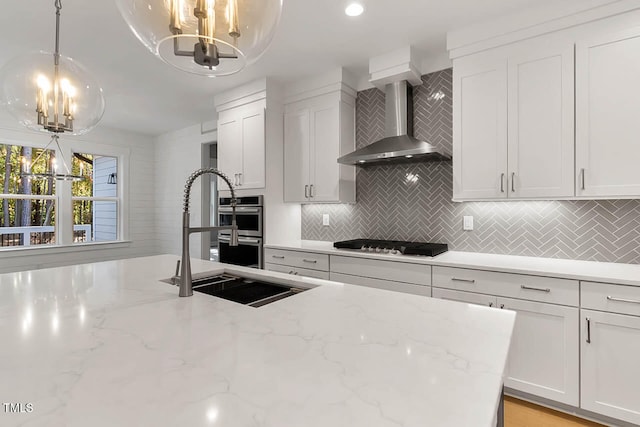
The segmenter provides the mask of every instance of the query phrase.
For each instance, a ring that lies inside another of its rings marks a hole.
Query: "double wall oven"
[[[236,248],[229,245],[230,235],[229,231],[221,231],[218,236],[219,250],[219,262],[258,268],[263,268],[263,221],[264,211],[263,196],[254,196],[238,197],[236,208],[236,222],[238,226],[239,244]],[[232,222],[232,215],[231,198],[223,197],[219,199],[218,220],[220,226],[230,226]]]

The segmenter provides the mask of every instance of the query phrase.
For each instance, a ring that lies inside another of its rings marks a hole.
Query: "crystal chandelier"
[[[211,76],[222,76],[237,73],[247,65],[256,61],[268,47],[275,33],[282,9],[282,0],[116,0],[119,10],[134,34],[152,53],[171,65],[189,73]]]
[[[0,90],[2,103],[13,116],[22,124],[31,129],[57,134],[66,133],[77,135],[83,134],[95,127],[102,117],[105,105],[102,90],[82,65],[70,58],[60,55],[60,14],[62,7],[61,0],[55,0],[54,4],[56,12],[55,45],[52,65],[50,53],[42,52],[24,55],[7,63],[0,72],[1,85]]]

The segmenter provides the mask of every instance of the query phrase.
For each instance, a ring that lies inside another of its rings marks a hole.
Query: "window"
[[[0,249],[41,245],[65,245],[75,243],[116,241],[123,238],[121,217],[122,203],[118,182],[119,155],[103,155],[74,152],[64,145],[60,148],[63,152],[0,142]],[[86,177],[82,180],[60,181],[46,175],[54,173],[68,173],[72,175]],[[103,147],[100,151],[113,152]]]
[[[32,172],[39,173],[50,173],[55,164],[55,153],[50,150],[44,151],[40,149],[18,145],[0,144],[0,178],[2,185],[0,192],[0,247],[56,244],[56,182],[53,178],[35,180],[22,176],[33,159],[40,157],[38,164],[33,165]]]
[[[79,154],[74,154],[72,170],[74,174],[83,173],[91,177],[87,180],[73,182],[72,190],[74,236],[74,242],[83,242],[92,241],[96,242],[117,240],[118,230],[117,158],[90,154]]]

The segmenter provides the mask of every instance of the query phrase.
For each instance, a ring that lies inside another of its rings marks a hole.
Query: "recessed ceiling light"
[[[348,16],[354,17],[358,16],[362,14],[364,10],[364,8],[361,4],[357,3],[350,3],[345,9],[345,14]]]

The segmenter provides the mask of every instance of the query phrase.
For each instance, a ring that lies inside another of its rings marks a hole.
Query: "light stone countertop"
[[[435,266],[453,267],[533,275],[636,286],[640,286],[640,264],[631,264],[601,262],[506,255],[467,252],[451,251],[433,257],[396,255],[363,252],[358,250],[338,249],[334,248],[332,242],[302,240],[278,244],[267,244],[264,248],[283,249],[356,257],[416,263]]]
[[[0,426],[159,426],[378,427],[421,426],[490,427],[494,423],[515,316],[512,312],[380,290],[196,260],[192,260],[194,271],[236,272],[307,287],[311,290],[257,309],[198,293],[190,298],[178,298],[176,287],[158,281],[172,275],[177,257],[164,255],[0,275],[0,401],[33,405],[32,413],[0,413]]]

